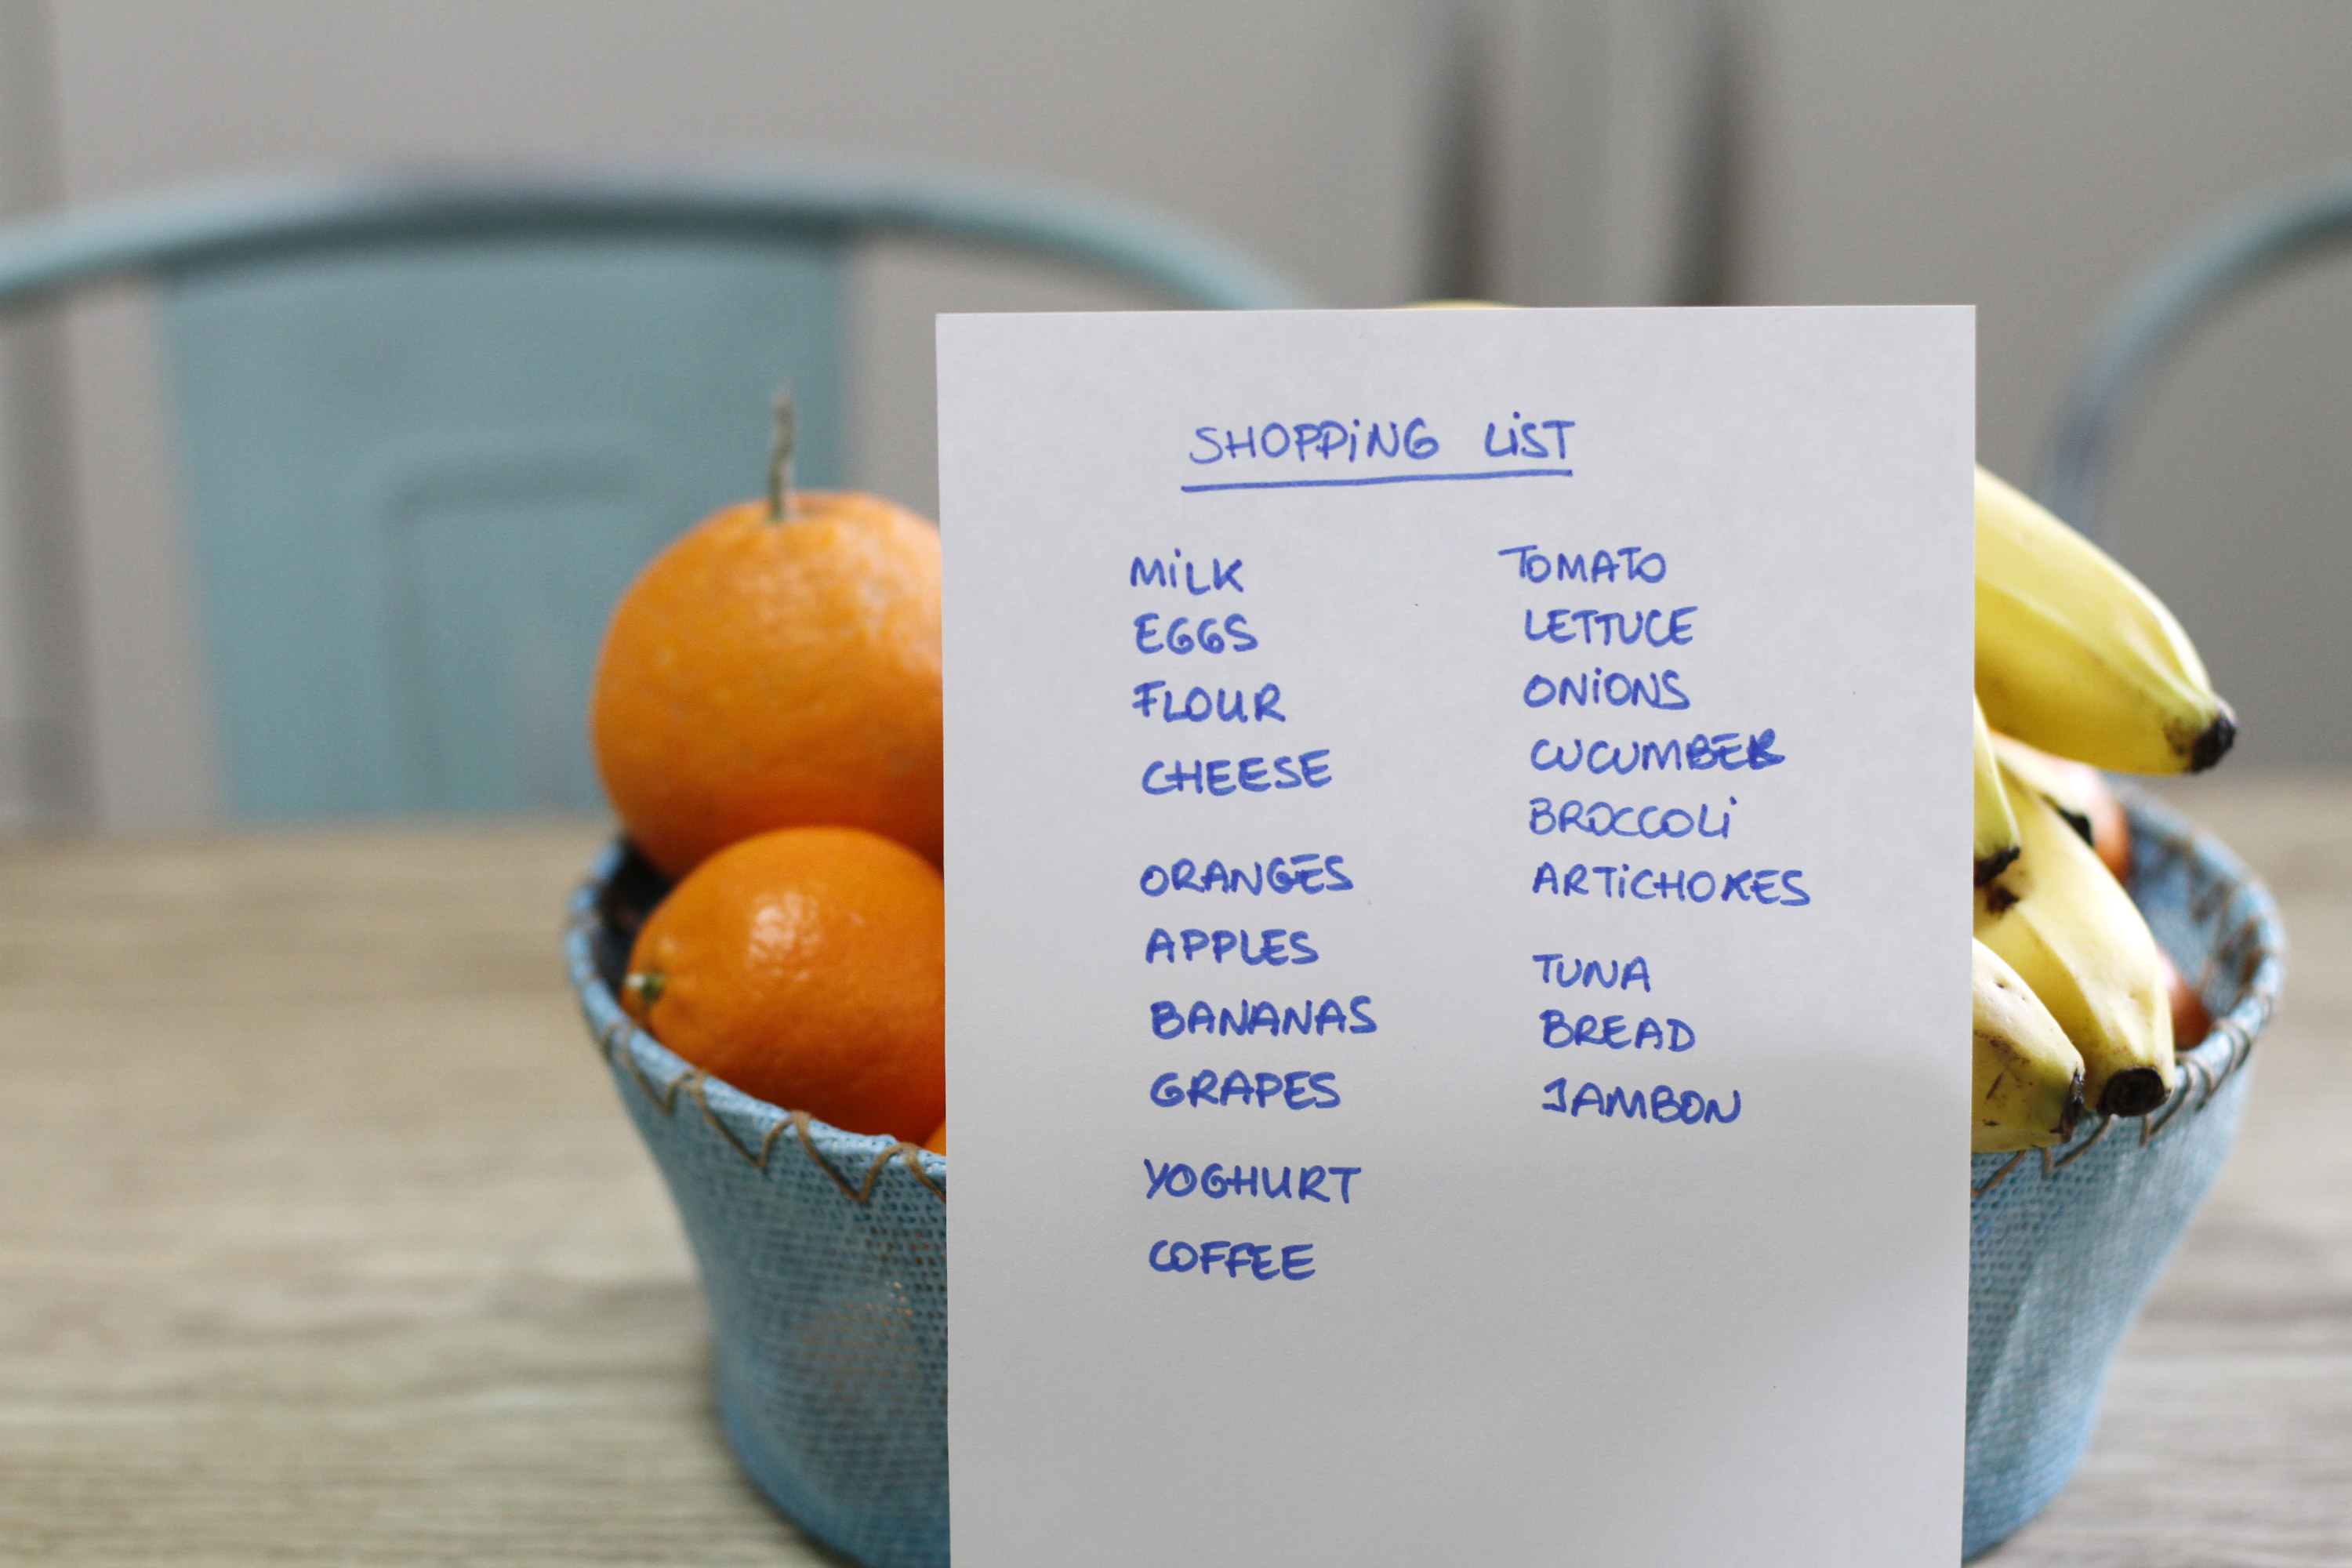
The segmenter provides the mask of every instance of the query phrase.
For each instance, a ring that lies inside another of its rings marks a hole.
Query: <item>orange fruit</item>
[[[938,531],[912,512],[870,494],[804,491],[792,494],[779,517],[761,500],[730,506],[687,531],[650,562],[617,604],[601,651],[591,700],[592,748],[607,794],[625,830],[656,866],[676,879],[726,845],[772,828],[819,823],[868,828],[940,862],[941,834],[940,561]]]
[[[2198,991],[2190,984],[2166,953],[2158,950],[2158,969],[2167,995],[2177,1049],[2187,1050],[2201,1044],[2212,1031],[2212,1019]]]
[[[947,1123],[943,1121],[931,1135],[923,1142],[922,1147],[928,1151],[945,1155],[947,1152]]]
[[[2087,816],[2090,821],[2094,848],[2111,874],[2126,885],[2130,882],[2131,833],[2127,814],[2104,774],[2087,764],[2076,763],[2081,772]]]
[[[695,1067],[761,1100],[809,1114],[847,1131],[920,1141],[944,1120],[944,899],[939,871],[905,847],[858,828],[814,826],[772,831],[740,841],[706,859],[656,908],[636,936],[623,989],[623,1007],[665,1046]]]

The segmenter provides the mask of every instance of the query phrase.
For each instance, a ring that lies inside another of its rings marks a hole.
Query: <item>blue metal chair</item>
[[[2124,422],[2156,370],[2192,330],[2224,304],[2290,266],[2332,247],[2352,245],[2352,173],[2288,188],[2227,212],[2198,230],[2138,277],[2102,322],[2063,403],[2041,487],[2042,502],[2091,538],[2100,537],[2099,501]]]
[[[774,386],[789,382],[801,406],[800,475],[812,487],[839,482],[844,437],[844,252],[859,239],[888,236],[1003,249],[1087,264],[1193,307],[1260,309],[1304,302],[1276,276],[1169,221],[1115,205],[1016,185],[908,173],[804,169],[731,174],[323,180],[205,190],[29,222],[0,236],[0,310],[28,306],[96,281],[136,276],[157,287],[232,810],[253,818],[593,805],[600,798],[583,740],[586,686],[605,614],[635,569],[667,539],[716,506],[760,488]]]

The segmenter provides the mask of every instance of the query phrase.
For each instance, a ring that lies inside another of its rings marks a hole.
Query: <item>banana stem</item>
[[[767,498],[771,521],[782,521],[792,510],[794,448],[796,437],[796,414],[790,386],[779,386],[773,397],[774,431],[767,480]]]

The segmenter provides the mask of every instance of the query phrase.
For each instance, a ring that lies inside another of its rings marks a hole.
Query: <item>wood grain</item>
[[[830,1563],[740,1481],[709,1406],[709,1329],[677,1223],[573,1014],[555,946],[562,898],[603,832],[594,823],[247,835],[190,841],[15,845],[0,859],[0,1564]],[[2258,1051],[2258,1081],[2238,1150],[2116,1364],[2100,1431],[2081,1473],[2046,1514],[1989,1560],[2001,1567],[2261,1568],[2352,1562],[2352,781],[2251,781],[2170,791],[2270,877],[2294,942],[2285,1006]]]
[[[736,1475],[709,1407],[708,1323],[674,1215],[573,1012],[556,947],[563,897],[603,832],[588,823],[524,828],[403,830],[12,848],[0,858],[0,1563],[824,1563]]]
[[[2076,1477],[2042,1516],[1983,1562],[2002,1568],[2263,1568],[2352,1563],[2352,781],[2229,779],[2168,784],[2165,795],[2214,830],[2263,876],[2281,903],[2290,944],[2284,1002],[2255,1053],[2257,1077],[2238,1139],[2215,1188],[2129,1336],[2111,1375],[2098,1432]]]

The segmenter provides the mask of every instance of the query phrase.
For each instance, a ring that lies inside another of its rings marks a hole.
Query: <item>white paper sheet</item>
[[[946,607],[952,1503],[960,1565],[1243,1563],[1948,1564],[1958,1559],[1968,1272],[1966,1134],[1973,314],[1965,308],[946,317],[939,335]]]

